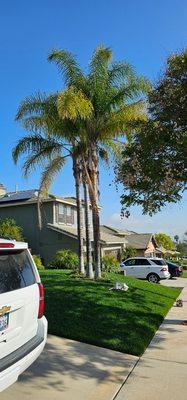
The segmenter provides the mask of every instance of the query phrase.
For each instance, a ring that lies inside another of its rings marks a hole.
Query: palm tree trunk
[[[101,257],[100,238],[100,218],[98,206],[94,206],[92,211],[93,225],[94,246],[94,259],[95,273],[95,277],[96,279],[101,277]]]
[[[84,193],[85,211],[85,218],[86,238],[86,258],[87,262],[86,271],[86,275],[87,277],[92,279],[94,275],[93,273],[92,258],[92,253],[91,238],[90,219],[90,211],[89,198],[88,185],[85,181],[83,184],[84,189]]]
[[[77,213],[77,225],[78,241],[78,245],[79,265],[79,270],[80,274],[84,275],[85,273],[84,260],[83,238],[83,210],[81,196],[81,172],[78,165],[77,166],[77,162],[74,161],[74,166],[73,166],[75,182],[76,190]]]
[[[94,259],[95,277],[96,279],[101,277],[101,259],[100,236],[100,222],[99,203],[98,176],[98,160],[97,149],[93,145],[90,152],[88,163],[89,173],[90,180],[88,181],[89,185],[89,189],[90,199],[92,207],[93,232],[94,242]]]

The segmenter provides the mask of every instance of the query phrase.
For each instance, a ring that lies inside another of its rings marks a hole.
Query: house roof
[[[71,237],[77,238],[77,228],[75,227],[63,225],[59,226],[60,225],[48,223],[48,228],[56,231],[60,233],[63,233]],[[116,236],[117,235],[108,234],[102,230],[102,225],[101,228],[101,241],[106,244],[119,244],[121,245],[125,243],[124,239],[121,238]],[[84,240],[86,239],[85,230],[83,230],[83,234]],[[91,240],[93,241],[93,236],[92,234]]]
[[[147,233],[143,234],[133,234],[126,237],[127,243],[130,247],[131,246],[136,249],[145,249],[147,248],[149,243],[152,239],[153,238],[153,234],[151,233]]]
[[[135,232],[128,230],[122,230],[115,227],[108,226],[106,225],[102,225],[102,229],[109,233],[118,235],[119,236],[124,236],[128,235],[135,234]]]
[[[4,203],[11,202],[28,200],[32,198],[34,198],[36,199],[38,195],[38,191],[37,189],[33,189],[31,190],[24,190],[20,191],[10,192],[7,193],[2,196],[0,196],[0,203]]]
[[[29,203],[36,202],[38,197],[38,194],[39,190],[37,189],[31,189],[29,190],[25,190],[10,192],[8,192],[0,197],[0,205],[7,204],[7,205],[13,203]],[[49,193],[48,197],[47,197],[42,200],[46,201],[50,201],[54,200],[76,206],[76,198],[74,197],[65,197],[57,196]]]

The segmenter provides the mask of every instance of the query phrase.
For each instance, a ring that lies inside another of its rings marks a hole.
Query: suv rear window
[[[35,284],[36,280],[28,254],[27,250],[18,250],[8,251],[2,250],[4,251],[0,251],[0,294],[8,292],[26,287]]]
[[[158,265],[163,266],[161,265],[166,265],[166,262],[162,260],[160,260],[152,259],[153,262]]]
[[[139,258],[141,259],[136,259],[136,266],[139,266],[150,265],[150,263],[148,259],[147,259]]]

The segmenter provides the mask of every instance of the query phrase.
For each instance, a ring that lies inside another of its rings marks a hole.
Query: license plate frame
[[[8,327],[9,323],[9,313],[7,313],[2,316],[0,316],[0,332],[1,332],[5,331]]]

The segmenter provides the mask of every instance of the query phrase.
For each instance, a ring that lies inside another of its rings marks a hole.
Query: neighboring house
[[[38,189],[12,192],[7,193],[3,185],[0,184],[0,219],[11,218],[15,219],[17,224],[22,227],[24,237],[28,242],[33,254],[37,254],[41,256],[46,265],[58,250],[63,248],[78,252],[77,221],[77,212],[76,199],[73,197],[62,197],[49,194],[47,198],[42,199],[41,216],[42,214],[42,228],[39,230],[38,217],[38,206],[37,202],[38,196]],[[137,251],[137,255],[142,256],[151,256],[158,255],[156,242],[152,234],[138,234],[132,231],[122,230],[104,225],[101,225],[101,255],[112,255],[119,259],[126,246],[133,246]],[[84,239],[84,250],[86,255],[85,238],[85,231],[83,231]],[[92,237],[92,245],[93,243],[93,235]]]
[[[107,226],[104,226],[105,230],[106,231],[119,237],[124,239],[126,242],[126,247],[130,246],[137,250],[137,256],[142,256],[149,257],[156,256],[160,257],[162,256],[162,252],[158,248],[154,235],[151,233],[139,234],[132,231],[126,230],[122,230],[115,228]]]
[[[17,224],[22,227],[24,237],[28,242],[33,254],[37,254],[41,256],[45,264],[49,262],[56,252],[58,250],[63,248],[78,252],[77,227],[77,214],[76,199],[73,197],[62,197],[49,194],[47,198],[42,199],[42,205],[41,209],[42,219],[42,230],[39,229],[38,220],[37,204],[38,190],[32,190],[18,191],[6,193],[1,184],[0,189],[0,219],[11,218],[15,219]],[[109,233],[103,232],[101,227],[101,250],[102,256],[106,254],[112,254],[119,258],[125,246],[125,239]],[[84,245],[85,243],[85,232],[84,234]]]

